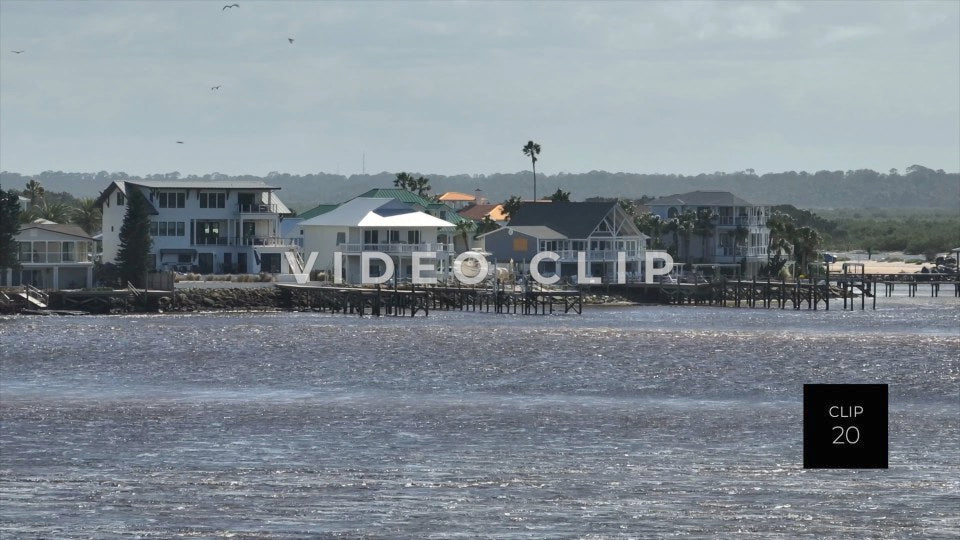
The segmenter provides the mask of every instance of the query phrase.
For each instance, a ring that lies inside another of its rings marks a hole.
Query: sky
[[[914,163],[951,172],[960,171],[960,2],[399,2],[16,1],[0,0],[0,170],[30,174],[43,171],[207,174],[414,172],[451,175],[515,172],[531,168],[521,149],[529,139],[542,145],[537,171],[551,174],[592,171],[692,174],[753,169],[759,172],[905,168]]]

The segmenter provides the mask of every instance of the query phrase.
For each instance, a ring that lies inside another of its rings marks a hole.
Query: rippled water
[[[960,532],[960,312],[956,298],[880,299],[877,312],[822,312],[674,307],[595,308],[580,316],[525,316],[435,312],[428,318],[364,318],[319,314],[227,314],[0,319],[0,537],[173,537],[178,536],[299,537],[662,537],[667,536],[956,537]],[[811,383],[886,383],[890,385],[890,468],[886,470],[802,470],[802,384]]]

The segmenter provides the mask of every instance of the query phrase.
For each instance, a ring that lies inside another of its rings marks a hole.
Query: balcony
[[[237,207],[240,214],[278,214],[278,205],[272,204],[254,203],[256,204],[238,204]]]
[[[257,236],[229,237],[224,236],[220,237],[198,237],[190,245],[231,246],[268,246],[272,247],[281,246],[293,246],[300,247],[302,244],[302,238],[287,238],[272,236]]]
[[[357,243],[345,243],[337,245],[336,249],[343,253],[380,252],[390,254],[409,254],[415,252],[431,252],[435,253],[446,252],[452,254],[454,250],[453,244],[447,243],[423,243],[419,244],[397,243],[365,243],[361,244]]]
[[[717,225],[719,226],[756,227],[765,225],[765,223],[758,219],[745,216],[736,217],[730,216],[721,216],[717,218]]]
[[[585,261],[590,262],[605,261],[614,262],[618,260],[618,254],[622,252],[625,254],[627,260],[638,260],[643,257],[643,250],[624,250],[584,250],[585,257]],[[578,254],[581,251],[573,250],[562,250],[554,252],[560,256],[560,262],[574,262],[578,261]]]
[[[739,258],[746,257],[766,257],[768,253],[768,248],[765,246],[741,247],[721,247],[716,248],[715,256],[718,257]]]

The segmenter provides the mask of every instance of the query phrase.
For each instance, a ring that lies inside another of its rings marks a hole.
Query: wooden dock
[[[283,291],[284,303],[287,309],[375,316],[429,315],[430,310],[480,312],[506,314],[543,315],[557,313],[571,313],[582,314],[583,299],[581,290],[511,289],[496,285],[489,287],[426,286],[406,285],[402,287],[350,287],[323,285],[276,284]]]

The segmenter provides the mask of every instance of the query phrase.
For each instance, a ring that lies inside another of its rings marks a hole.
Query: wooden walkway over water
[[[481,312],[506,314],[543,315],[557,313],[571,313],[582,314],[583,298],[581,290],[518,290],[500,287],[413,286],[368,288],[322,285],[276,284],[284,293],[284,302],[288,309],[377,316],[429,315],[431,310]]]

